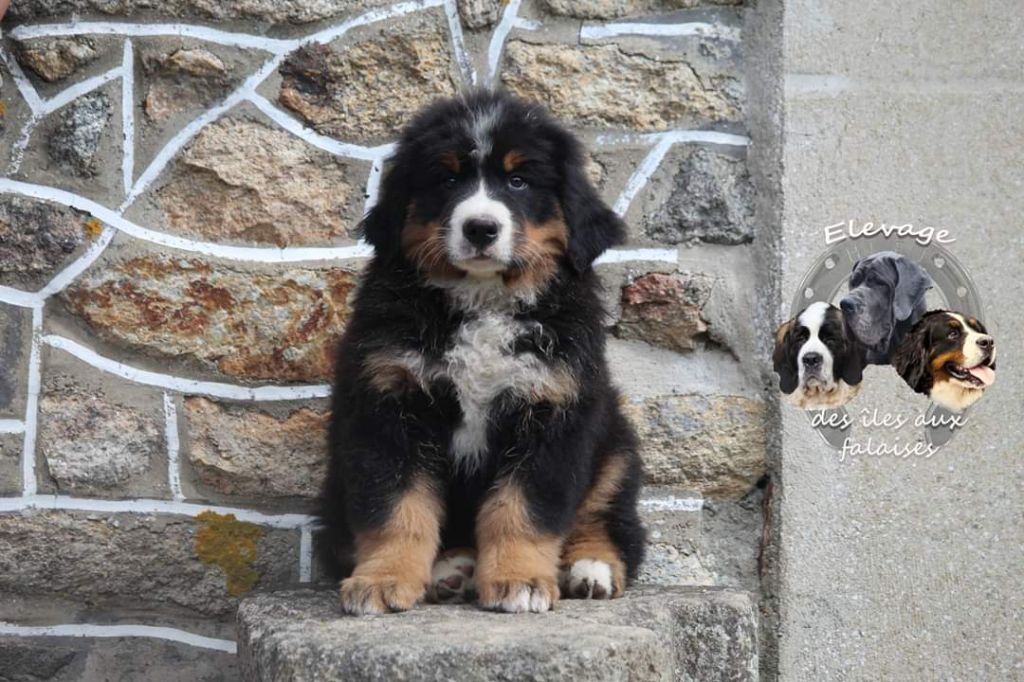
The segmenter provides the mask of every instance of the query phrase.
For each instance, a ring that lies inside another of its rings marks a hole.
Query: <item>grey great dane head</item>
[[[901,340],[903,335],[925,312],[925,292],[934,285],[927,272],[918,264],[895,252],[877,252],[856,262],[848,281],[849,293],[839,303],[849,328],[858,342],[867,349],[867,362],[874,364],[887,364],[893,350]]]

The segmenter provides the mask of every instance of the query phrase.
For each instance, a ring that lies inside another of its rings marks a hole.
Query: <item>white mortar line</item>
[[[122,212],[136,200],[159,175],[176,154],[205,126],[242,101],[257,95],[256,88],[278,68],[284,57],[284,53],[278,53],[251,75],[220,104],[209,109],[185,126],[164,146],[137,180],[120,208]],[[296,45],[314,42],[330,42],[355,27],[406,14],[422,9],[441,6],[445,0],[417,0],[413,2],[399,3],[388,8],[371,11],[337,25],[301,39]]]
[[[643,188],[656,170],[673,144],[672,140],[666,136],[657,143],[637,167],[613,206],[613,210],[620,216],[624,216],[637,193]]]
[[[87,79],[75,84],[60,92],[55,96],[44,101],[41,106],[40,115],[47,115],[62,108],[76,99],[122,76],[122,67],[118,66],[102,74]]]
[[[383,158],[372,163],[367,180],[366,189],[366,199],[364,205],[364,215],[377,204],[385,159]]]
[[[361,15],[347,20],[340,24],[309,35],[300,39],[298,44],[303,45],[311,43],[328,43],[340,37],[350,30],[354,28],[387,19],[401,16],[421,10],[443,6],[445,0],[413,0],[415,1],[397,3],[389,7],[372,10]]]
[[[276,70],[282,59],[282,56],[275,56],[267,61],[219,104],[205,111],[182,128],[164,145],[136,181],[120,208],[122,212],[135,201],[159,175],[176,154],[204,127],[248,97],[263,80]]]
[[[314,384],[295,386],[261,386],[249,387],[232,384],[187,379],[140,369],[112,360],[68,338],[54,335],[45,335],[41,341],[51,347],[62,350],[95,368],[134,383],[156,387],[180,393],[203,395],[220,398],[253,401],[277,401],[321,398],[330,396],[330,386]]]
[[[595,261],[596,265],[637,261],[678,263],[678,251],[674,249],[641,248],[639,249],[610,249],[606,251]]]
[[[32,494],[21,497],[0,498],[0,513],[20,512],[34,510],[81,511],[99,513],[166,514],[193,517],[208,511],[223,515],[232,514],[239,521],[280,529],[297,529],[316,523],[317,519],[308,515],[292,513],[278,514],[267,514],[250,509],[155,499],[131,499],[117,500],[94,498],[78,498],[69,496]]]
[[[750,146],[750,136],[715,131],[693,130],[672,130],[662,134],[665,138],[669,139],[674,143],[705,143],[732,146]]]
[[[522,0],[512,0],[506,5],[499,22],[495,28],[488,47],[488,53],[487,64],[488,68],[487,79],[487,85],[494,87],[499,63],[506,39],[517,22],[517,17]]]
[[[299,554],[299,583],[309,583],[312,579],[312,537],[310,525],[306,525],[301,528]]]
[[[20,434],[25,432],[25,424],[22,420],[6,419],[0,419],[0,434]]]
[[[34,118],[37,119],[43,112],[43,101],[15,58],[9,54],[7,50],[0,50],[0,57],[7,68],[19,92],[25,101]]]
[[[513,22],[513,28],[530,31],[535,31],[541,29],[543,26],[542,22],[517,16]]]
[[[51,279],[38,293],[41,298],[45,298],[62,291],[100,256],[115,235],[115,230],[105,226],[99,236],[90,244],[82,255]],[[4,182],[0,178],[0,183]]]
[[[168,465],[168,484],[172,497],[176,501],[185,500],[181,489],[179,457],[180,446],[178,428],[178,415],[174,397],[167,393],[163,394],[163,403],[165,418],[165,431]]]
[[[42,304],[44,298],[35,293],[27,292],[7,286],[0,286],[0,303],[21,307],[26,307],[30,308],[38,306]]]
[[[700,130],[677,129],[662,132],[646,133],[607,133],[596,136],[595,144],[599,146],[613,146],[642,143],[653,144],[668,138],[675,143],[698,143],[715,144],[727,146],[750,146],[750,136],[714,131]]]
[[[375,160],[381,157],[383,147],[369,147],[341,142],[333,138],[321,134],[284,112],[263,96],[255,92],[248,95],[246,99],[254,105],[281,127],[310,144],[332,154],[362,160]]]
[[[42,115],[43,103],[41,98],[21,68],[16,59],[5,50],[0,49],[0,59],[7,68],[18,90],[28,106],[30,114],[22,127],[18,138],[12,146],[7,170],[7,174],[13,174],[19,169],[32,134]]]
[[[639,500],[639,505],[644,508],[654,511],[673,511],[696,512],[703,510],[704,500],[700,497],[677,497],[671,495],[661,498],[651,498]]]
[[[125,22],[92,22],[84,21],[60,24],[19,25],[6,34],[20,40],[41,37],[70,36],[96,34],[130,37],[145,37],[174,36],[197,39],[227,46],[264,50],[273,54],[283,54],[294,50],[301,42],[296,39],[278,39],[250,34],[231,32],[199,25],[157,23],[153,24]]]
[[[43,626],[26,626],[0,621],[0,635],[27,637],[84,637],[107,638],[138,637],[173,641],[195,647],[221,651],[233,654],[238,653],[235,641],[208,637],[171,627],[134,624],[105,625],[97,624],[63,624]]]
[[[659,37],[682,37],[695,36],[721,39],[735,41],[740,39],[740,33],[737,28],[714,23],[702,22],[667,23],[647,23],[620,22],[603,24],[588,24],[581,27],[579,36],[582,41],[587,39],[596,40],[625,35],[639,35]]]
[[[122,76],[122,139],[123,145],[122,164],[123,189],[126,196],[131,190],[134,179],[134,140],[135,136],[134,125],[134,59],[132,41],[126,38],[123,45]]]
[[[476,86],[478,77],[474,67],[465,47],[464,37],[456,0],[445,0],[444,7],[449,29],[455,59],[463,79],[471,85]]]
[[[678,143],[707,143],[734,146],[747,146],[750,142],[749,137],[740,135],[710,131],[675,130],[662,133],[656,133],[638,136],[599,136],[596,141],[601,146],[633,141],[649,141],[656,140],[656,143],[635,170],[622,192],[616,200],[613,209],[619,216],[624,216],[636,195],[648,182],[650,178],[657,169],[672,146]]]
[[[372,254],[372,248],[364,244],[334,247],[248,247],[225,245],[179,237],[139,226],[116,212],[87,198],[61,189],[4,178],[0,178],[0,192],[8,192],[65,205],[89,213],[110,227],[139,239],[163,246],[237,261],[269,263],[303,262],[367,257]],[[62,290],[97,258],[113,237],[113,230],[106,228],[84,254],[60,273],[38,293],[45,297]]]
[[[23,447],[22,452],[22,492],[24,496],[35,495],[37,488],[35,465],[38,416],[38,403],[41,379],[41,349],[43,310],[42,305],[32,308],[32,333],[28,369]]]
[[[7,171],[8,174],[13,174],[19,171],[26,150],[39,119],[35,114],[31,114],[22,127],[19,137],[12,146],[11,149]]]

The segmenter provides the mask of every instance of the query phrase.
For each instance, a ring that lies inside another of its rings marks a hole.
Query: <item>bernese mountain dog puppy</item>
[[[382,182],[379,200],[362,222],[363,235],[376,251],[365,271],[338,354],[329,438],[330,459],[320,510],[330,568],[341,578],[340,607],[349,615],[408,610],[427,593],[439,600],[467,599],[475,591],[482,608],[507,612],[545,612],[561,597],[602,599],[620,596],[642,560],[646,537],[636,509],[642,473],[636,436],[624,416],[605,361],[604,314],[592,261],[624,237],[624,226],[587,181],[580,142],[540,107],[504,94],[479,92],[434,103],[416,116],[401,135]]]
[[[932,401],[952,411],[961,412],[979,399],[995,379],[996,352],[994,339],[978,319],[947,310],[934,310],[926,313],[898,347],[892,363],[899,374],[914,391],[927,395]]]
[[[785,399],[801,409],[814,410],[839,407],[853,399],[859,391],[863,376],[863,369],[866,363],[864,349],[852,336],[840,309],[825,302],[816,302],[809,305],[794,318],[782,324],[777,330],[773,358],[774,369],[779,375],[779,385]]]

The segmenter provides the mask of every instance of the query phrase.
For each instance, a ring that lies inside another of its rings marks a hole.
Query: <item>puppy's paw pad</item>
[[[424,594],[423,586],[412,582],[403,581],[391,576],[353,576],[342,581],[340,589],[340,602],[342,611],[351,615],[364,615],[403,611],[411,609]]]
[[[551,610],[558,598],[557,586],[553,580],[540,578],[529,581],[496,581],[481,585],[480,594],[480,604],[484,609],[510,613],[524,613],[528,612],[541,613]]]
[[[616,582],[613,578],[613,567],[604,561],[589,559],[580,559],[573,563],[569,569],[563,571],[560,580],[562,593],[566,598],[589,599],[607,599],[617,596]]]
[[[475,561],[471,556],[461,555],[441,557],[434,565],[432,571],[431,585],[428,592],[428,599],[435,603],[460,603],[470,601],[475,597]]]

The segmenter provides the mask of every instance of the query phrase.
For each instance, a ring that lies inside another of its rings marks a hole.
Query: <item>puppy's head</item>
[[[840,306],[854,335],[862,345],[882,351],[888,347],[898,323],[909,319],[913,320],[924,312],[924,296],[932,282],[926,271],[918,264],[895,252],[880,252],[863,258],[856,263],[849,278],[849,294],[840,301]]]
[[[621,240],[625,230],[620,218],[603,203],[584,175],[581,145],[567,130],[553,120],[542,108],[504,94],[481,92],[437,102],[418,114],[402,135],[382,183],[379,201],[362,222],[364,237],[374,246],[379,258],[402,258],[414,264],[430,279],[500,278],[508,286],[542,287],[561,266],[577,274],[586,271],[601,252]]]
[[[804,409],[821,409],[843,405],[858,393],[863,376],[864,358],[860,347],[849,338],[842,312],[836,307],[824,302],[816,302],[807,307],[795,318],[781,325],[777,331],[773,360],[774,368],[780,378],[780,389],[789,401]]]
[[[925,314],[903,341],[894,354],[892,364],[903,379],[913,390],[927,395],[938,404],[955,411],[961,411],[979,399],[986,388],[994,382],[996,353],[994,341],[980,321],[952,311],[936,310]]]

